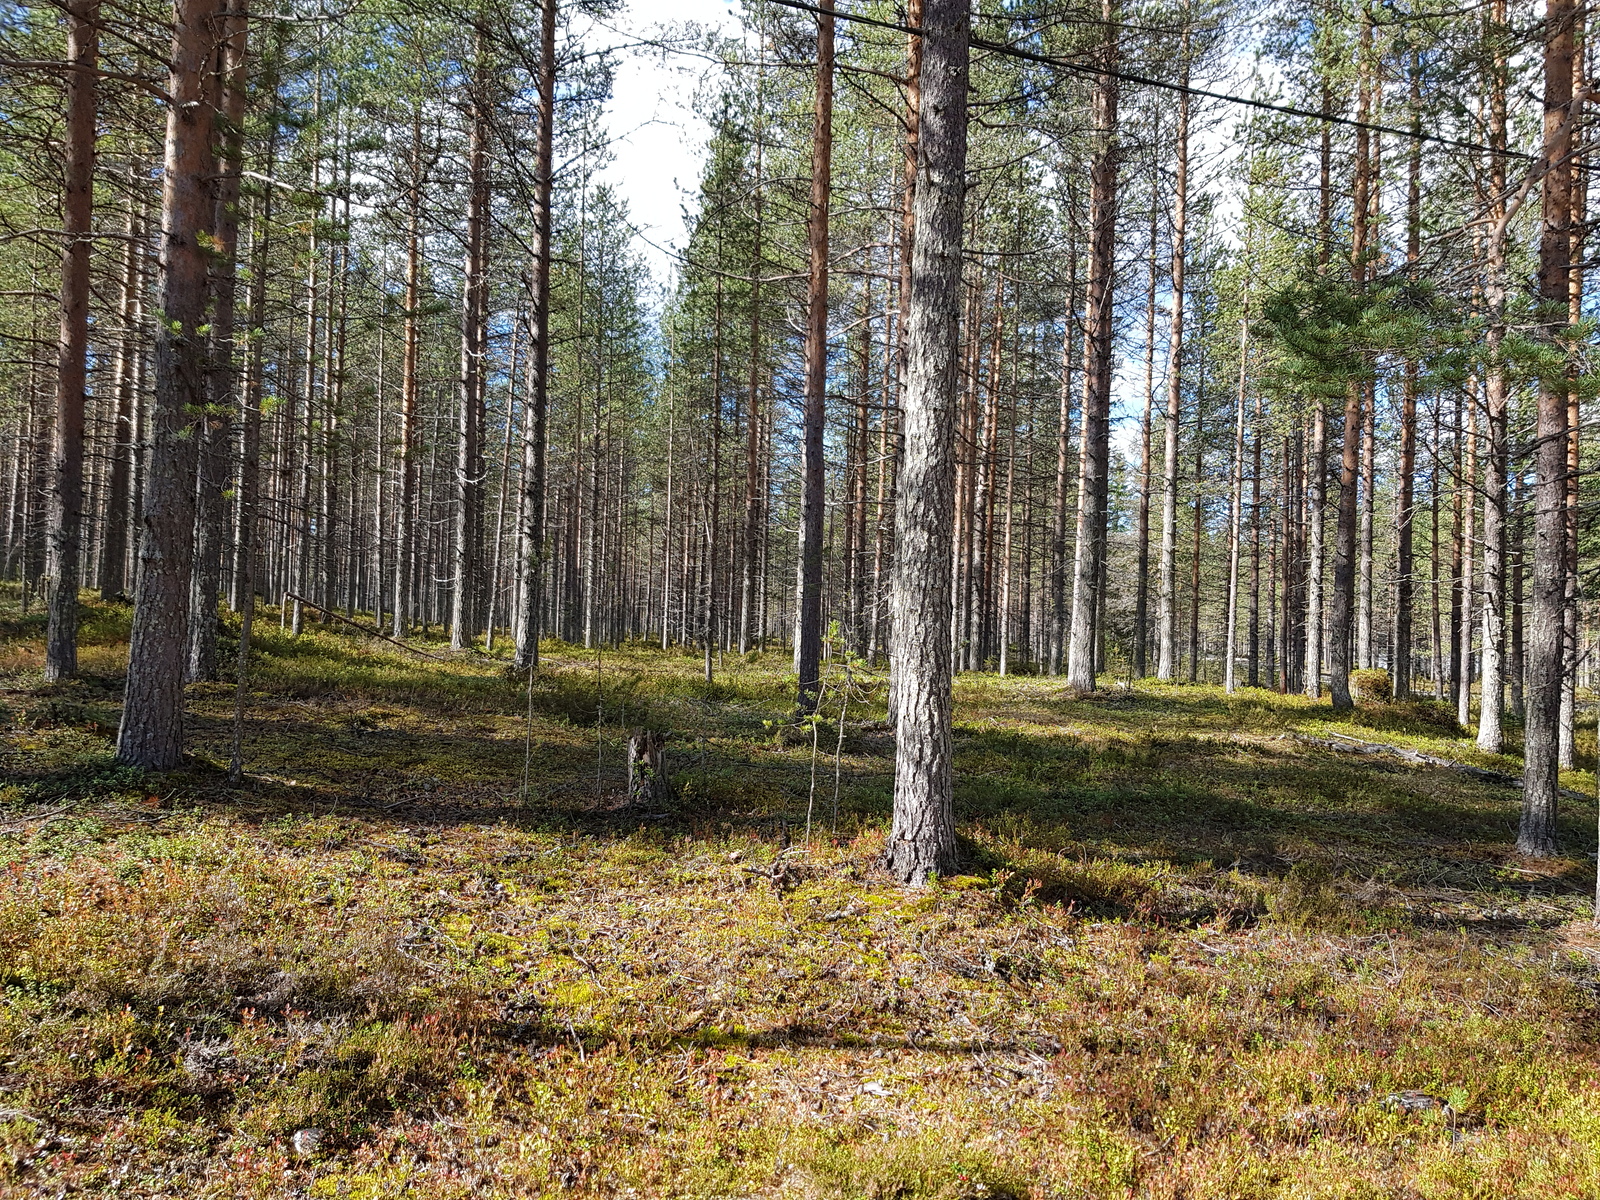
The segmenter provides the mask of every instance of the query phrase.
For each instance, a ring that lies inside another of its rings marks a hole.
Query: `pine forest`
[[[0,0],[0,1197],[1257,1197],[1585,1197],[1600,1190],[1600,883],[1596,874],[1600,454],[1589,206],[1595,103],[1585,9],[1570,0],[1080,0],[283,0]]]

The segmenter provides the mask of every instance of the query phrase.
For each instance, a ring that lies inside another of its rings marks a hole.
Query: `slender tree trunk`
[[[132,628],[128,671],[117,750],[119,763],[162,771],[179,765],[183,743],[183,672],[193,555],[195,424],[192,414],[205,404],[207,347],[204,331],[208,298],[207,245],[214,210],[209,183],[216,170],[212,143],[213,109],[206,101],[209,54],[217,39],[218,0],[176,0],[168,91],[173,100],[168,109],[162,193],[161,305],[156,344],[156,396],[143,509],[142,568]]]
[[[1102,530],[1109,485],[1109,449],[1113,340],[1117,191],[1120,150],[1117,138],[1118,88],[1114,74],[1119,59],[1113,0],[1104,0],[1105,42],[1100,55],[1102,69],[1094,95],[1094,123],[1099,143],[1091,170],[1089,270],[1086,308],[1084,409],[1071,624],[1066,686],[1081,692],[1093,691],[1096,680],[1095,626],[1102,603],[1100,589],[1105,541]]]
[[[530,341],[524,402],[520,509],[525,523],[519,532],[521,566],[518,634],[514,662],[518,670],[537,670],[546,599],[544,592],[546,527],[550,353],[549,340],[554,122],[557,76],[555,49],[558,0],[541,0],[541,34],[538,82],[539,106],[535,169],[535,253],[529,271]],[[671,502],[669,465],[668,508]]]
[[[762,38],[759,52],[761,56],[756,91],[752,196],[753,212],[748,370],[746,384],[746,441],[744,515],[742,539],[739,633],[738,649],[741,656],[749,652],[756,636],[757,594],[760,581],[758,573],[762,519],[760,454],[762,424],[760,402],[760,380],[762,359],[762,313],[761,274],[764,266],[763,187],[764,147],[763,129],[766,40]]]
[[[66,98],[63,197],[63,251],[61,267],[59,344],[49,521],[48,614],[44,676],[50,682],[70,677],[77,672],[77,641],[84,499],[84,447],[90,283],[90,240],[92,221],[96,126],[96,77],[99,12],[99,0],[73,0],[65,6],[67,21],[67,61],[74,69],[65,72]]]
[[[1056,676],[1062,671],[1067,635],[1066,549],[1067,507],[1072,421],[1072,351],[1077,315],[1076,274],[1077,252],[1076,238],[1069,235],[1067,258],[1068,277],[1063,327],[1058,410],[1055,483],[1052,510],[1053,524],[1051,546],[1049,675]]]
[[[1154,387],[1155,340],[1158,282],[1157,257],[1159,204],[1157,200],[1158,178],[1152,178],[1152,186],[1147,273],[1143,403],[1140,426],[1140,461],[1136,537],[1137,553],[1133,664],[1134,677],[1142,679],[1147,674],[1148,654],[1151,479]]]
[[[1179,442],[1182,396],[1189,118],[1190,98],[1186,91],[1178,96],[1178,118],[1175,148],[1175,178],[1172,205],[1173,218],[1171,288],[1171,320],[1168,350],[1168,392],[1164,428],[1163,523],[1162,527],[1158,624],[1158,680],[1173,682],[1177,665],[1177,518],[1179,471]],[[1182,82],[1188,86],[1189,33],[1185,29],[1182,50]]]
[[[1566,580],[1563,625],[1563,678],[1558,740],[1558,766],[1563,770],[1575,767],[1576,697],[1580,659],[1580,599],[1579,546],[1581,450],[1580,392],[1576,362],[1570,354],[1566,365],[1568,406],[1566,530]],[[1569,229],[1568,322],[1576,326],[1583,318],[1584,243],[1587,230],[1587,199],[1589,183],[1583,131],[1579,125],[1580,114],[1574,112],[1570,137],[1576,149],[1571,169]],[[1573,94],[1581,97],[1587,89],[1585,11],[1579,8],[1574,15]]]
[[[127,589],[127,567],[130,520],[129,510],[134,447],[134,423],[136,363],[141,354],[138,335],[142,302],[140,261],[144,250],[141,205],[130,186],[125,232],[127,236],[119,310],[118,346],[112,381],[115,412],[113,423],[110,472],[105,510],[105,529],[101,540],[99,573],[101,598],[109,601]],[[15,461],[20,466],[20,453]]]
[[[484,383],[487,340],[487,253],[489,210],[488,163],[489,113],[489,79],[487,39],[480,29],[477,40],[468,147],[468,199],[462,309],[459,429],[457,445],[454,578],[450,614],[452,650],[470,647],[480,619],[478,600],[481,592],[482,556]]]
[[[1487,435],[1484,470],[1482,647],[1480,711],[1476,745],[1487,753],[1501,753],[1503,746],[1505,607],[1505,559],[1508,435],[1508,379],[1501,353],[1506,331],[1505,313],[1506,177],[1504,152],[1507,135],[1507,116],[1505,0],[1492,0],[1486,32],[1492,41],[1488,124],[1490,208],[1484,285],[1486,370],[1485,390]],[[1414,389],[1414,372],[1408,382]]]
[[[1235,689],[1237,621],[1239,590],[1239,573],[1242,531],[1243,478],[1247,391],[1248,384],[1247,373],[1249,338],[1249,308],[1246,294],[1245,313],[1240,322],[1238,379],[1231,479],[1227,602],[1223,680],[1225,693],[1232,694]],[[1247,267],[1249,261],[1247,243],[1246,258]]]
[[[902,400],[906,451],[896,505],[893,654],[898,670],[898,706],[893,821],[885,856],[886,866],[900,881],[917,886],[954,866],[956,851],[952,791],[951,696],[949,638],[952,505],[952,438],[956,401],[966,156],[969,16],[966,0],[927,0],[922,21],[925,75],[919,108],[920,141],[915,206],[914,258],[908,304],[908,386]]]
[[[417,503],[419,410],[421,196],[423,184],[421,103],[413,109],[407,232],[402,361],[402,384],[398,470],[400,487],[396,510],[396,545],[392,636],[405,638],[415,617],[413,602],[418,574],[418,552],[414,512]]]
[[[1539,387],[1535,444],[1535,525],[1531,617],[1528,634],[1524,782],[1518,849],[1529,856],[1550,856],[1556,852],[1556,818],[1559,789],[1558,749],[1562,675],[1565,567],[1568,401],[1566,385],[1546,380]],[[1571,143],[1569,116],[1573,106],[1574,7],[1571,0],[1547,0],[1546,13],[1543,162],[1548,166],[1543,180],[1539,291],[1545,336],[1559,340],[1567,316],[1572,178],[1568,155]]]
[[[819,0],[818,33],[808,235],[810,262],[808,278],[805,347],[805,386],[801,449],[802,494],[798,562],[796,662],[799,709],[808,712],[815,708],[820,690],[823,610],[823,547],[825,504],[824,432],[826,415],[828,284],[828,228],[830,211],[834,42],[833,0]]]

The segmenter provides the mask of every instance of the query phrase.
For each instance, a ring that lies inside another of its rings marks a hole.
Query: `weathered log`
[[[662,732],[639,727],[630,731],[628,756],[629,774],[629,798],[631,804],[661,804],[670,797],[671,787],[667,772],[665,745],[666,735]]]

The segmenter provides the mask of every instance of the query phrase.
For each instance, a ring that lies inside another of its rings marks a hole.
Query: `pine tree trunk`
[[[206,101],[206,74],[217,35],[218,0],[175,0],[163,182],[160,311],[156,343],[156,393],[143,508],[142,569],[134,615],[117,759],[127,765],[163,771],[179,765],[183,744],[183,672],[193,555],[195,419],[207,399],[207,344],[202,329],[208,310],[207,241],[214,212],[209,183],[216,169],[212,143],[213,109]]]
[[[530,344],[524,402],[520,509],[524,520],[519,533],[520,578],[519,613],[515,663],[518,670],[538,670],[540,640],[543,635],[548,451],[548,421],[550,361],[550,316],[554,117],[557,77],[555,46],[558,0],[541,0],[541,33],[538,84],[539,107],[535,167],[535,251],[529,274]]]
[[[59,344],[49,521],[48,608],[44,676],[50,682],[76,675],[84,497],[84,446],[90,289],[90,240],[92,220],[96,129],[96,77],[99,11],[98,0],[73,0],[65,6],[67,21],[67,61],[74,69],[65,72],[66,96],[63,197],[63,253],[61,267]]]
[[[117,352],[112,374],[111,388],[114,405],[111,460],[104,519],[105,527],[101,541],[99,574],[101,599],[110,600],[124,593],[127,585],[131,482],[134,448],[134,422],[136,361],[140,354],[138,337],[142,295],[140,261],[144,251],[141,206],[130,187],[125,228],[126,241],[119,309]]]
[[[1153,177],[1148,249],[1143,402],[1140,425],[1140,457],[1136,527],[1136,561],[1133,675],[1141,680],[1147,674],[1148,656],[1151,479],[1154,387],[1155,341],[1158,275],[1156,262],[1158,238],[1157,223],[1159,208],[1156,198],[1159,179]]]
[[[421,133],[422,111],[420,103],[413,110],[407,231],[402,360],[402,384],[398,470],[400,487],[396,508],[396,543],[392,634],[397,638],[406,637],[415,618],[414,601],[419,559],[414,513],[418,502],[418,470],[419,394],[421,233],[420,228],[423,179]]]
[[[1477,747],[1489,753],[1501,753],[1503,746],[1505,615],[1505,562],[1508,438],[1508,378],[1501,354],[1506,331],[1505,313],[1506,177],[1504,152],[1507,134],[1506,60],[1503,45],[1506,0],[1493,0],[1485,32],[1492,41],[1492,66],[1489,75],[1488,121],[1490,206],[1484,288],[1486,369],[1485,389],[1487,432],[1484,472],[1482,649],[1480,711],[1477,735]],[[1415,195],[1417,167],[1413,165],[1411,186]],[[1407,384],[1415,391],[1414,367]]]
[[[1524,785],[1517,850],[1533,857],[1555,854],[1558,789],[1558,744],[1563,665],[1563,623],[1566,585],[1565,554],[1568,389],[1547,380],[1539,387],[1535,441],[1534,544],[1531,609],[1528,633]],[[1545,337],[1558,340],[1567,317],[1572,179],[1570,161],[1574,29],[1572,0],[1548,0],[1546,18],[1543,163],[1548,167],[1543,180],[1539,291]]]
[[[828,283],[828,230],[830,206],[834,37],[833,0],[820,0],[815,86],[810,198],[807,229],[810,260],[808,277],[805,346],[805,382],[801,445],[801,513],[798,555],[796,665],[799,709],[806,712],[814,711],[820,690],[823,611],[823,545],[825,506],[825,466],[823,442],[826,416]]]
[[[489,125],[489,75],[484,33],[478,32],[468,145],[468,198],[462,304],[459,424],[457,447],[454,566],[450,621],[452,650],[469,648],[480,622],[479,601],[482,586],[484,377],[487,340],[487,229],[490,199],[487,172]]]
[[[950,628],[953,421],[955,416],[962,266],[962,213],[965,189],[969,22],[967,0],[927,0],[922,21],[924,81],[919,108],[920,141],[915,206],[914,264],[907,306],[908,366],[903,408],[905,455],[897,496],[894,577],[893,657],[897,665],[898,706],[893,821],[885,857],[887,868],[904,883],[919,885],[954,866],[956,851],[952,791]]]
[[[1071,620],[1067,667],[1067,687],[1082,692],[1093,691],[1096,681],[1095,625],[1101,604],[1100,585],[1105,545],[1102,529],[1109,484],[1109,447],[1113,344],[1117,190],[1120,149],[1117,139],[1118,87],[1114,74],[1119,56],[1113,0],[1105,0],[1102,11],[1107,33],[1100,57],[1102,71],[1096,85],[1093,118],[1099,141],[1091,170],[1089,269],[1086,311],[1083,426]]]
[[[1178,120],[1175,147],[1175,178],[1172,205],[1173,218],[1171,288],[1171,319],[1168,350],[1168,392],[1164,426],[1164,461],[1160,583],[1158,602],[1158,679],[1166,683],[1175,680],[1177,665],[1177,518],[1179,470],[1179,440],[1182,396],[1189,118],[1190,98],[1186,91],[1178,96]],[[1182,82],[1188,86],[1189,33],[1185,29],[1182,50]]]
[[[244,0],[233,0],[223,19],[215,82],[221,149],[213,221],[213,308],[211,320],[210,405],[202,423],[203,435],[198,451],[194,570],[191,590],[186,677],[189,681],[211,681],[217,679],[218,606],[226,538],[224,489],[228,480],[233,411],[238,405],[234,353],[239,205],[243,148],[243,121],[246,85],[247,19]]]

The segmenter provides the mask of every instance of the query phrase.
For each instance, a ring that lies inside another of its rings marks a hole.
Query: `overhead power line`
[[[1047,55],[969,35],[969,44],[974,48],[1082,75],[1094,77],[1108,76],[1125,82],[1223,102],[1243,107],[1406,139],[1530,162],[1539,162],[1539,155],[1441,136],[1416,129],[1403,129],[1227,93],[1219,92]],[[825,10],[804,0],[770,0],[779,6],[914,36],[924,36],[921,28],[841,11]]]

